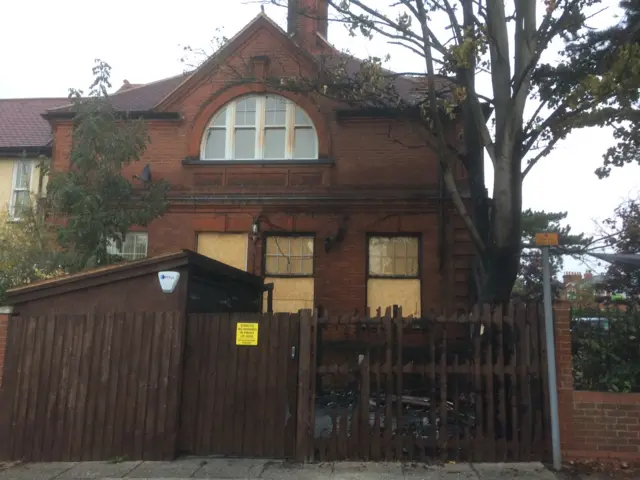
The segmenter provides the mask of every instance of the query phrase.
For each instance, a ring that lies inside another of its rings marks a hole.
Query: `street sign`
[[[535,242],[537,246],[556,246],[559,244],[559,240],[558,233],[546,232],[548,233],[537,233],[535,238]]]

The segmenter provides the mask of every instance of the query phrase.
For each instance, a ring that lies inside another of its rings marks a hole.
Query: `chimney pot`
[[[296,40],[308,48],[314,48],[317,44],[317,34],[320,33],[326,40],[328,32],[328,0],[288,0],[288,33],[296,38]]]

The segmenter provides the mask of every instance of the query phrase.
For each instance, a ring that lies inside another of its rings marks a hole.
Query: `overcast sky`
[[[0,31],[0,98],[66,96],[70,87],[86,89],[92,81],[91,70],[96,57],[111,64],[114,90],[126,79],[132,83],[145,83],[180,73],[185,69],[179,60],[182,55],[181,44],[207,48],[218,27],[229,38],[260,12],[260,5],[250,0],[182,0],[178,2],[162,2],[147,0],[112,0],[87,8],[87,0],[24,0],[12,2],[5,0],[0,7],[3,25]],[[616,170],[608,179],[599,180],[593,172],[600,165],[603,152],[612,144],[611,131],[591,129],[576,132],[564,141],[528,175],[524,185],[524,207],[528,208],[569,212],[568,221],[575,231],[594,232],[594,221],[607,217],[620,202],[640,189],[640,167],[633,165]],[[351,52],[362,57],[391,53],[390,67],[400,71],[424,71],[417,59],[387,46],[380,38],[371,42],[350,38],[342,26],[334,24],[329,27],[329,41],[340,49],[348,47]],[[285,10],[268,5],[265,12],[280,25],[286,29]],[[612,21],[613,9],[590,24],[600,26]],[[568,259],[564,269],[586,270],[584,265]],[[605,0],[613,6],[617,5],[617,0]]]

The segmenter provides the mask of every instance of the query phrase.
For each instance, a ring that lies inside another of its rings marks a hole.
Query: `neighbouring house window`
[[[121,248],[118,248],[115,242],[111,241],[107,248],[107,253],[111,255],[116,255],[121,257],[126,260],[138,260],[147,257],[148,239],[148,234],[140,232],[132,232],[127,234]]]
[[[24,217],[25,212],[31,207],[31,181],[34,170],[34,162],[26,160],[17,160],[14,165],[14,170],[10,202],[10,215],[14,220],[18,220]]]
[[[280,236],[268,236],[266,240],[266,252],[265,257],[266,263],[265,272],[267,276],[313,276],[313,237],[307,236],[286,237]]]
[[[397,306],[401,307],[403,316],[419,316],[421,311],[421,282],[419,276],[419,238],[414,236],[370,236],[368,243],[368,259],[367,302],[368,306],[373,312],[380,308],[384,312],[389,307]]]
[[[272,95],[242,97],[229,103],[213,117],[205,132],[201,148],[201,160],[257,160],[318,159],[318,143],[316,131],[310,117],[298,106],[286,98]]]
[[[389,237],[375,236],[369,238],[369,276],[376,277],[394,277],[417,278],[419,268],[418,261],[418,237]]]

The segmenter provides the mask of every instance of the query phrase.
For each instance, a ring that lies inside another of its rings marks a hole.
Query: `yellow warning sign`
[[[537,233],[535,237],[535,242],[537,246],[557,246],[559,242],[558,233]]]
[[[258,339],[259,323],[237,323],[236,336],[236,345],[241,346],[258,346]]]

